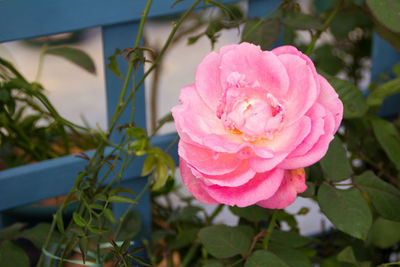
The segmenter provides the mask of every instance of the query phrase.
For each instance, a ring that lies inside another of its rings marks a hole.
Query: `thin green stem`
[[[274,15],[279,11],[281,6],[280,6],[268,14],[257,21],[257,23],[252,26],[250,30],[244,33],[242,39],[245,39],[259,27],[265,20]]]
[[[215,209],[212,214],[208,218],[206,222],[207,225],[211,224],[212,222],[215,218],[222,210],[224,207],[224,205],[223,204],[219,204]]]
[[[128,65],[128,69],[125,77],[122,89],[120,95],[118,104],[119,103],[115,109],[112,119],[107,132],[107,136],[111,135],[112,130],[114,127],[123,110],[125,109],[126,105],[132,97],[133,96],[130,96],[124,101],[129,82],[132,76],[132,72],[134,68],[134,62],[130,62]],[[143,32],[144,28],[144,24],[147,18],[152,2],[152,0],[148,0],[146,4],[145,8],[142,14],[140,23],[137,35],[136,36],[136,40],[134,45],[134,49],[138,47],[139,47],[140,42]],[[124,103],[124,105],[121,104]]]
[[[332,11],[328,17],[325,21],[323,25],[324,26],[323,30],[317,32],[316,34],[312,36],[312,39],[305,53],[306,55],[310,55],[317,41],[320,37],[322,33],[323,32],[328,28],[331,22],[336,15],[340,8],[343,2],[343,0],[340,0],[333,11]]]
[[[189,250],[186,254],[181,263],[181,267],[186,267],[193,259],[200,245],[199,243],[195,243]]]
[[[124,214],[120,217],[119,222],[120,222],[117,227],[115,234],[115,235],[117,238],[121,230],[122,224],[122,223],[134,205],[135,204],[130,204],[128,208],[125,210]],[[147,182],[145,185],[142,190],[137,196],[135,200],[137,203],[149,187],[151,183],[151,181],[149,178]]]
[[[37,71],[36,75],[35,82],[39,82],[42,72],[43,69],[44,57],[46,53],[48,47],[49,46],[45,43],[42,47],[39,57],[39,59]]]
[[[378,266],[376,267],[383,267],[395,265],[400,265],[400,261],[396,261],[398,262],[385,263]]]
[[[129,102],[133,97],[136,92],[143,83],[146,78],[154,69],[158,64],[162,58],[170,44],[177,30],[183,22],[189,15],[193,10],[202,0],[196,0],[188,10],[183,14],[182,15],[179,20],[174,26],[168,38],[160,52],[160,53],[151,66],[144,74],[143,76],[135,86],[126,99],[124,103],[121,103],[120,108],[114,113],[116,117],[119,117],[126,107]],[[116,121],[113,121],[110,125],[109,132],[107,133],[111,132],[112,129],[115,125]]]
[[[272,232],[275,225],[277,213],[277,210],[274,210],[272,214],[272,216],[270,220],[269,225],[267,229],[267,231],[264,238],[263,245],[265,250],[269,249],[268,248],[268,247],[270,236]]]

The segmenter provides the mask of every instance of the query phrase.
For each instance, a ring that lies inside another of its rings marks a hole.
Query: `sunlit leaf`
[[[79,226],[83,227],[87,225],[85,224],[87,224],[85,219],[79,214],[76,212],[74,212],[73,215],[73,219],[75,223]]]
[[[111,203],[124,203],[137,204],[137,201],[134,200],[128,197],[116,195],[115,195],[108,197],[108,201]]]

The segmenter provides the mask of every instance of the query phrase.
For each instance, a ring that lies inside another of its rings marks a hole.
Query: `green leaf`
[[[110,195],[121,193],[125,193],[129,194],[133,196],[137,196],[136,195],[132,189],[124,187],[117,187],[113,188],[110,192]]]
[[[34,244],[36,248],[41,249],[43,246],[45,242],[48,232],[49,234],[50,228],[50,224],[44,223],[40,223],[29,229],[27,229],[18,234],[19,239],[20,238],[24,238],[30,241]]]
[[[144,162],[141,174],[141,176],[145,176],[149,174],[156,168],[157,164],[157,157],[155,155],[151,154],[149,154],[146,158]]]
[[[395,0],[366,0],[367,3],[373,15],[376,19],[378,21],[387,28],[394,32],[400,32],[400,2]]]
[[[304,254],[299,251],[295,249],[284,246],[277,244],[271,243],[269,246],[269,251],[273,253],[277,256],[284,262],[290,266],[293,267],[310,267],[312,266],[310,261]]]
[[[337,260],[341,262],[345,262],[352,263],[356,264],[357,262],[356,258],[355,257],[354,252],[351,246],[346,246],[337,256]]]
[[[121,223],[121,229],[116,239],[116,240],[120,240],[131,239],[139,234],[141,230],[142,226],[142,222],[140,214],[135,210],[129,212],[128,213],[123,219]]]
[[[307,238],[309,237],[302,236],[295,232],[291,231],[285,231],[273,230],[270,236],[270,240],[273,242],[293,248],[302,247],[314,241],[312,238]]]
[[[322,31],[323,29],[324,31],[324,26],[316,17],[302,13],[299,12],[294,14],[292,13],[284,18],[283,23],[288,26],[294,29],[303,30],[313,29]]]
[[[331,22],[329,26],[332,33],[336,39],[345,39],[349,37],[349,32],[353,31],[357,27],[362,28],[371,28],[372,22],[370,18],[366,12],[358,6],[351,4],[345,4],[341,6],[339,13],[338,11],[335,16]]]
[[[314,54],[316,58],[317,59],[313,60],[318,70],[321,70],[326,73],[332,76],[336,75],[344,66],[344,62],[338,57],[333,53],[333,47],[329,45],[322,45],[314,50],[313,54]]]
[[[398,64],[395,64],[392,68],[393,73],[397,76],[399,77],[400,75],[400,63],[396,63]]]
[[[396,188],[390,184],[377,177],[373,172],[369,171],[353,178],[353,183],[361,190],[368,195],[373,205],[379,214],[383,217],[390,220],[400,221],[400,191]]]
[[[224,225],[216,225],[214,226],[206,227],[200,230],[198,236],[201,242],[205,247],[210,254],[217,258],[228,258],[237,255],[245,255],[250,247],[252,237],[248,236],[242,231],[237,228]]]
[[[216,260],[209,260],[208,263],[207,263],[201,266],[204,267],[224,267],[224,265]]]
[[[87,225],[87,223],[85,219],[79,214],[76,212],[74,212],[73,215],[73,219],[76,225],[83,227]]]
[[[344,150],[343,144],[337,136],[335,136],[334,140],[330,143],[328,152],[326,154],[323,159],[320,160],[320,164],[324,174],[324,179],[331,181],[338,181],[343,180],[349,178],[352,173],[352,169],[347,158],[345,148]]]
[[[352,188],[345,190],[339,190],[325,183],[323,183],[319,188],[317,197],[319,205],[322,211],[338,229],[354,237],[365,240],[372,223],[372,216],[371,211],[366,200],[356,188]]]
[[[10,100],[10,94],[9,90],[1,88],[0,89],[0,102],[6,103],[7,102]]]
[[[0,244],[0,266],[5,267],[29,267],[30,265],[29,259],[25,252],[19,247],[14,244],[10,241],[5,241]]]
[[[141,139],[147,136],[146,130],[144,128],[136,127],[128,127],[130,128],[126,128],[126,133],[131,137],[137,139]]]
[[[338,261],[335,257],[330,257],[332,258],[323,259],[320,265],[320,267],[357,267],[359,266],[350,263],[342,262]],[[360,265],[359,267],[365,267],[361,265]]]
[[[310,181],[306,181],[307,189],[303,193],[297,194],[300,196],[306,198],[310,198],[315,196],[316,188],[316,187],[315,183]]]
[[[155,266],[151,264],[144,259],[142,258],[137,256],[133,256],[128,254],[130,258],[131,256],[134,261],[135,262],[140,264],[140,265],[152,267]],[[138,265],[133,265],[136,266]]]
[[[383,39],[387,41],[398,51],[400,51],[400,34],[398,33],[393,32],[381,25],[382,24],[377,23],[376,25],[375,23],[375,30],[378,35]]]
[[[79,49],[75,48],[62,46],[57,46],[59,47],[48,47],[45,54],[49,54],[61,57],[81,67],[87,71],[94,74],[96,73],[95,65],[93,61],[87,53]]]
[[[104,211],[104,214],[107,219],[113,224],[116,224],[116,221],[113,213],[110,209],[106,208]]]
[[[378,217],[372,226],[369,238],[371,243],[376,246],[383,249],[389,248],[397,244],[400,240],[400,222],[396,222],[388,220]]]
[[[281,24],[279,18],[275,18],[264,21],[261,19],[254,19],[248,20],[242,32],[242,41],[252,43],[256,45],[260,45],[262,50],[268,50],[275,42],[278,38],[280,34]]]
[[[83,262],[84,263],[85,263],[87,258],[88,242],[87,238],[86,237],[84,238],[80,238],[79,241],[79,249],[82,256]]]
[[[263,267],[267,266],[282,267],[289,267],[291,266],[282,261],[279,257],[272,253],[268,251],[260,250],[253,252],[247,260],[244,265],[244,267]]]
[[[65,233],[64,228],[64,224],[62,216],[62,212],[59,210],[56,214],[56,221],[57,227],[60,232],[60,233],[64,234]]]
[[[384,99],[390,96],[395,94],[400,93],[400,78],[398,78],[391,80],[381,85],[372,91],[368,96],[367,100],[367,104],[371,106],[379,106],[383,103]]]
[[[252,205],[254,206],[250,206],[242,208],[236,206],[230,207],[229,208],[232,213],[236,215],[244,218],[249,221],[255,222],[264,221],[268,221],[270,217],[270,212],[269,214],[268,209],[263,208],[257,205]]]
[[[400,135],[399,133],[393,124],[385,120],[376,118],[376,119],[371,120],[372,125],[374,133],[379,143],[389,158],[396,167],[397,170],[400,170]]]
[[[18,232],[22,230],[25,226],[25,224],[21,223],[14,223],[12,225],[2,229],[0,229],[0,240],[3,239],[12,239],[16,234],[17,236]]]
[[[364,97],[360,89],[356,87],[353,83],[339,79],[335,78],[329,80],[329,82],[333,87],[339,95],[340,100],[343,102],[344,108],[343,114],[343,118],[347,119],[358,118],[362,117],[366,112],[368,108]]]
[[[134,200],[128,197],[116,195],[115,195],[108,197],[108,202],[113,203],[122,203],[137,204],[137,201]]]
[[[197,235],[200,229],[201,228],[188,228],[186,227],[180,232],[176,236],[172,241],[168,242],[168,248],[172,250],[177,250],[189,245],[189,244],[193,243],[197,239]]]
[[[185,222],[192,221],[196,217],[197,213],[198,213],[202,210],[200,207],[194,206],[186,206],[179,212],[175,218],[175,220],[180,221],[187,221]]]
[[[157,190],[161,188],[166,182],[168,178],[168,168],[167,164],[163,162],[159,162],[156,169],[155,174],[155,182],[153,186],[152,190]]]
[[[121,53],[120,49],[116,48],[112,56],[108,57],[109,63],[107,66],[116,76],[122,79],[123,79],[123,77],[120,70],[116,57],[117,55],[121,55]]]

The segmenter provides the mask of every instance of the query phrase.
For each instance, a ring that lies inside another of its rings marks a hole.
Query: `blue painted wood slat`
[[[35,1],[27,0],[0,0],[0,42],[22,39],[65,32],[74,31],[97,26],[110,25],[139,20],[142,12],[145,6],[146,0],[70,0],[66,1],[42,0]],[[171,8],[173,1],[161,0],[154,0],[150,12],[149,17],[155,17],[164,16],[178,13],[187,9],[194,2],[190,1],[184,1]],[[225,0],[224,3],[233,2],[238,0]]]
[[[72,155],[64,157],[45,161],[6,170],[0,172],[0,211],[57,196],[67,194],[70,190],[78,173],[84,169],[86,161]],[[141,169],[137,166],[142,166],[144,158],[139,156],[126,170],[122,178],[123,181],[130,179],[142,179],[140,176]],[[170,143],[171,139],[175,138],[175,134],[169,135],[157,136],[152,139],[154,145],[166,149]],[[171,155],[177,163],[177,146],[175,145],[170,151]],[[120,161],[115,168],[117,171],[120,167]],[[107,148],[106,153],[111,152],[111,148]],[[105,168],[99,175],[104,174]],[[91,156],[93,152],[86,153]]]
[[[375,81],[381,74],[392,74],[392,68],[395,64],[400,62],[400,52],[395,50],[388,42],[382,39],[374,32],[371,60],[372,60],[371,81]],[[390,118],[396,118],[400,110],[400,94],[396,94],[386,99],[380,109],[379,114],[380,116]]]

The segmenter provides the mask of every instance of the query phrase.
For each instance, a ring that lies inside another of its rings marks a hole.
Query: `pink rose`
[[[299,193],[306,191],[304,167],[311,165],[323,157],[341,122],[343,111],[343,106],[336,92],[326,80],[317,73],[311,60],[292,46],[283,46],[270,51],[262,51],[260,47],[247,43],[223,46],[218,53],[212,52],[205,57],[198,67],[195,77],[195,83],[183,88],[180,95],[181,104],[173,107],[172,112],[180,139],[178,152],[180,157],[180,168],[183,181],[194,196],[200,201],[212,204],[220,203],[242,207],[255,204],[268,208],[282,209],[291,204]]]

